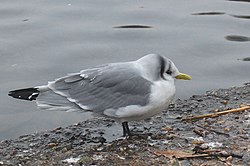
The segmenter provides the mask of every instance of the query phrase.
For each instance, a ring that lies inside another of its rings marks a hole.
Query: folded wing
[[[84,70],[79,73],[72,74],[65,77],[60,78],[48,84],[50,90],[38,96],[37,100],[38,106],[49,107],[65,108],[65,110],[90,110],[97,113],[102,114],[104,110],[112,108],[112,109],[116,109],[127,106],[132,105],[138,105],[142,106],[146,105],[149,101],[149,97],[151,82],[143,78],[130,67],[126,65],[112,64],[108,64],[100,67]]]

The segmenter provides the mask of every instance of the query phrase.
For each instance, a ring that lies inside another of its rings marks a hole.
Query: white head
[[[137,63],[142,70],[141,70],[143,75],[150,80],[154,80],[155,81],[160,79],[167,80],[182,79],[186,80],[190,80],[193,79],[189,75],[181,73],[179,71],[173,62],[169,59],[164,57],[157,54],[148,54],[138,60],[137,59]]]

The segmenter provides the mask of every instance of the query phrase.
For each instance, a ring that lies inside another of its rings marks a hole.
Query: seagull
[[[38,108],[50,111],[56,110],[61,111],[91,111],[93,115],[102,116],[113,119],[121,123],[123,128],[123,136],[130,136],[131,134],[128,124],[128,122],[141,120],[150,118],[166,109],[173,99],[176,91],[175,86],[175,79],[191,80],[192,78],[187,74],[180,73],[174,63],[169,59],[163,56],[156,54],[148,54],[135,61],[106,64],[83,70],[77,73],[73,73],[50,82],[46,85],[10,91],[8,95],[18,99],[22,99],[31,101],[35,100],[37,104]]]

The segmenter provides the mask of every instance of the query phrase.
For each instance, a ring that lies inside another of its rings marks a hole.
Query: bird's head
[[[162,69],[160,70],[160,74],[163,79],[167,79],[167,77],[171,77],[177,79],[187,80],[191,80],[193,78],[190,75],[179,72],[179,71],[175,65],[170,59],[163,57],[162,58],[163,63],[162,61],[161,64],[162,62],[161,67]]]
[[[145,56],[138,60],[141,65],[142,65],[145,70],[146,67],[146,71],[145,74],[146,74],[148,78],[152,78],[152,80],[156,80],[160,79],[169,80],[177,79],[190,80],[193,78],[187,74],[186,74],[179,72],[179,71],[173,62],[169,59],[164,57],[157,54],[149,54]]]

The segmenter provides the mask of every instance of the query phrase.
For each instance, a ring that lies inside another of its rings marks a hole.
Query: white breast
[[[115,110],[113,109],[109,109],[104,111],[104,114],[111,117],[116,119],[122,122],[140,120],[149,118],[161,112],[165,109],[167,108],[167,107],[173,99],[175,94],[175,89],[174,80],[167,80],[169,81],[163,80],[158,80],[160,81],[155,81],[151,87],[151,93],[150,97],[149,102],[146,106],[132,105],[120,108]]]
[[[168,107],[168,106],[172,101],[174,97],[176,89],[175,90],[174,80],[167,81],[163,80],[159,81],[154,82],[154,84],[151,88],[152,95],[151,93],[150,98],[150,102],[148,107],[150,107],[146,114],[144,115],[144,119],[151,117],[161,112]]]

